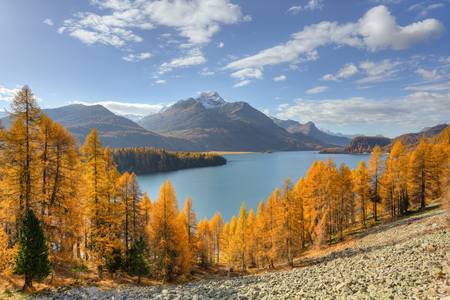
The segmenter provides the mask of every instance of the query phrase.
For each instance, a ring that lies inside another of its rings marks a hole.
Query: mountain
[[[302,124],[296,121],[290,120],[281,120],[276,118],[272,118],[275,123],[279,126],[283,128],[287,131],[293,134],[301,133],[305,135],[316,139],[325,144],[339,146],[345,146],[350,143],[351,139],[346,137],[333,135],[325,132],[317,128],[313,122],[309,122],[305,124]]]
[[[239,151],[258,151],[303,150],[317,149],[323,145],[319,140],[302,134],[292,134],[277,125],[267,116],[245,102],[227,102],[215,92],[203,93],[198,97],[181,100],[160,112],[143,118],[137,123],[146,129],[161,134],[186,139],[201,146],[204,150]]]
[[[422,129],[420,132],[414,133],[410,133],[401,135],[393,139],[392,142],[386,147],[389,149],[392,147],[395,142],[400,141],[406,146],[409,147],[415,147],[418,143],[420,139],[420,138],[424,137],[425,138],[430,138],[439,135],[443,130],[447,128],[448,124],[440,124],[435,126]]]
[[[154,133],[143,128],[134,122],[124,117],[116,115],[101,105],[94,105],[90,106],[79,104],[75,104],[57,108],[47,109],[43,110],[48,116],[65,127],[82,143],[87,135],[94,127],[98,129],[103,145],[108,145],[112,147],[124,147],[147,146],[163,148],[170,150],[196,150],[195,145],[185,140],[171,137],[167,137]],[[9,119],[4,117],[3,122],[5,126],[9,126]]]

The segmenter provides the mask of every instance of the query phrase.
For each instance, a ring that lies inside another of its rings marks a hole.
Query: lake
[[[185,197],[192,197],[194,209],[199,219],[205,217],[211,218],[216,211],[220,212],[226,221],[233,215],[237,213],[242,202],[246,203],[247,207],[256,209],[259,202],[266,199],[275,187],[281,187],[287,176],[295,183],[300,177],[305,175],[314,160],[326,160],[330,158],[339,166],[342,162],[354,169],[361,160],[368,161],[369,155],[325,154],[320,154],[316,151],[299,151],[297,152],[280,152],[225,155],[228,161],[227,165],[222,166],[191,169],[147,175],[139,175],[138,180],[142,191],[147,192],[153,201],[157,198],[160,187],[165,180],[170,180],[176,189],[178,202],[181,210]]]

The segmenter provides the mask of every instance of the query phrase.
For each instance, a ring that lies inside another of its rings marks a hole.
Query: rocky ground
[[[302,267],[286,271],[273,272],[236,278],[220,280],[199,281],[187,284],[162,287],[125,287],[112,290],[104,290],[94,287],[73,288],[68,290],[58,290],[46,295],[39,295],[36,299],[208,299],[384,299],[446,299],[450,299],[450,235],[445,223],[444,212],[435,210],[389,224],[372,228],[364,235],[326,255],[301,261]]]

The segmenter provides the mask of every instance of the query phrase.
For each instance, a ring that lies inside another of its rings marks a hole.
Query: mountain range
[[[282,120],[269,117],[245,102],[227,102],[218,94],[214,92],[203,93],[197,97],[181,100],[157,113],[138,119],[117,115],[101,105],[90,105],[76,104],[42,110],[50,117],[64,126],[81,142],[93,128],[98,128],[103,144],[113,147],[149,146],[171,150],[194,151],[270,151],[313,150],[333,147],[342,149],[353,141],[347,137],[332,134],[319,129],[311,122],[303,124],[292,120]],[[432,135],[436,132],[440,132],[445,125],[439,125],[420,133],[403,135],[397,138],[410,142],[417,142],[421,135]],[[4,126],[9,127],[9,118],[4,116],[1,120]]]

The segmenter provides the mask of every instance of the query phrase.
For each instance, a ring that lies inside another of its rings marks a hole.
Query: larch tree
[[[220,213],[216,212],[210,222],[211,236],[213,247],[214,262],[217,264],[220,262],[221,246],[221,241],[224,228],[224,222]]]
[[[196,251],[196,243],[197,245],[195,233],[197,224],[197,222],[196,215],[193,209],[192,200],[191,198],[186,198],[188,199],[185,199],[184,205],[182,213],[182,218],[185,229],[188,235],[188,240],[189,246],[191,253],[195,253]]]
[[[178,217],[179,213],[177,203],[175,192],[171,183],[167,181],[162,185],[158,198],[153,205],[152,212],[148,228],[149,242],[152,246],[152,249],[155,253],[155,259],[154,263],[161,277],[165,282],[173,280],[176,276],[185,274],[189,271],[190,265],[190,253],[187,233],[182,223]]]
[[[2,208],[4,215],[8,216],[5,220],[9,228],[14,229],[17,236],[19,223],[23,212],[28,208],[32,208],[37,200],[36,196],[40,195],[38,184],[39,180],[38,161],[39,124],[41,117],[41,112],[36,100],[31,90],[28,86],[24,86],[16,95],[11,105],[13,111],[10,115],[11,121],[11,125],[8,131],[2,132],[3,147],[3,169],[4,173],[1,179],[3,188],[3,203]]]
[[[370,198],[370,194],[369,175],[365,162],[361,161],[358,165],[358,168],[354,171],[353,178],[354,176],[353,183],[353,190],[356,196],[357,200],[359,204],[360,215],[360,219],[363,226],[366,227],[367,213],[367,205]]]
[[[429,183],[427,182],[428,172],[429,172],[426,158],[428,150],[430,149],[426,141],[422,138],[416,148],[412,152],[409,157],[408,168],[408,191],[410,199],[412,204],[421,209],[424,209],[426,205],[426,201],[427,189]]]
[[[381,204],[381,198],[380,194],[381,186],[381,178],[383,170],[383,155],[382,150],[380,146],[376,145],[373,149],[368,163],[368,169],[371,182],[371,195],[370,200],[373,205],[372,210],[375,223],[377,220],[377,210],[378,212],[377,204]]]
[[[248,244],[246,233],[247,233],[247,209],[244,203],[243,205],[242,203],[237,220],[236,229],[233,238],[233,242],[235,251],[236,258],[239,263],[238,264],[242,271],[245,272],[247,268],[246,259],[247,250]]]
[[[85,192],[88,226],[86,241],[89,251],[91,260],[96,263],[99,275],[101,278],[105,260],[110,251],[116,244],[116,237],[111,234],[109,208],[110,210],[109,186],[104,153],[97,130],[93,129],[87,136],[81,149],[82,155],[83,170],[85,183]]]
[[[248,246],[247,247],[246,252],[247,250],[246,257],[246,258],[248,262],[248,266],[253,267],[257,266],[256,258],[257,254],[257,240],[255,234],[256,236],[256,217],[253,209],[251,209],[248,214],[247,218],[247,222],[246,231],[245,233]]]
[[[208,220],[203,218],[197,225],[196,235],[197,247],[196,245],[197,253],[197,260],[199,265],[204,268],[208,267],[211,263],[212,257],[212,245],[211,232]]]

